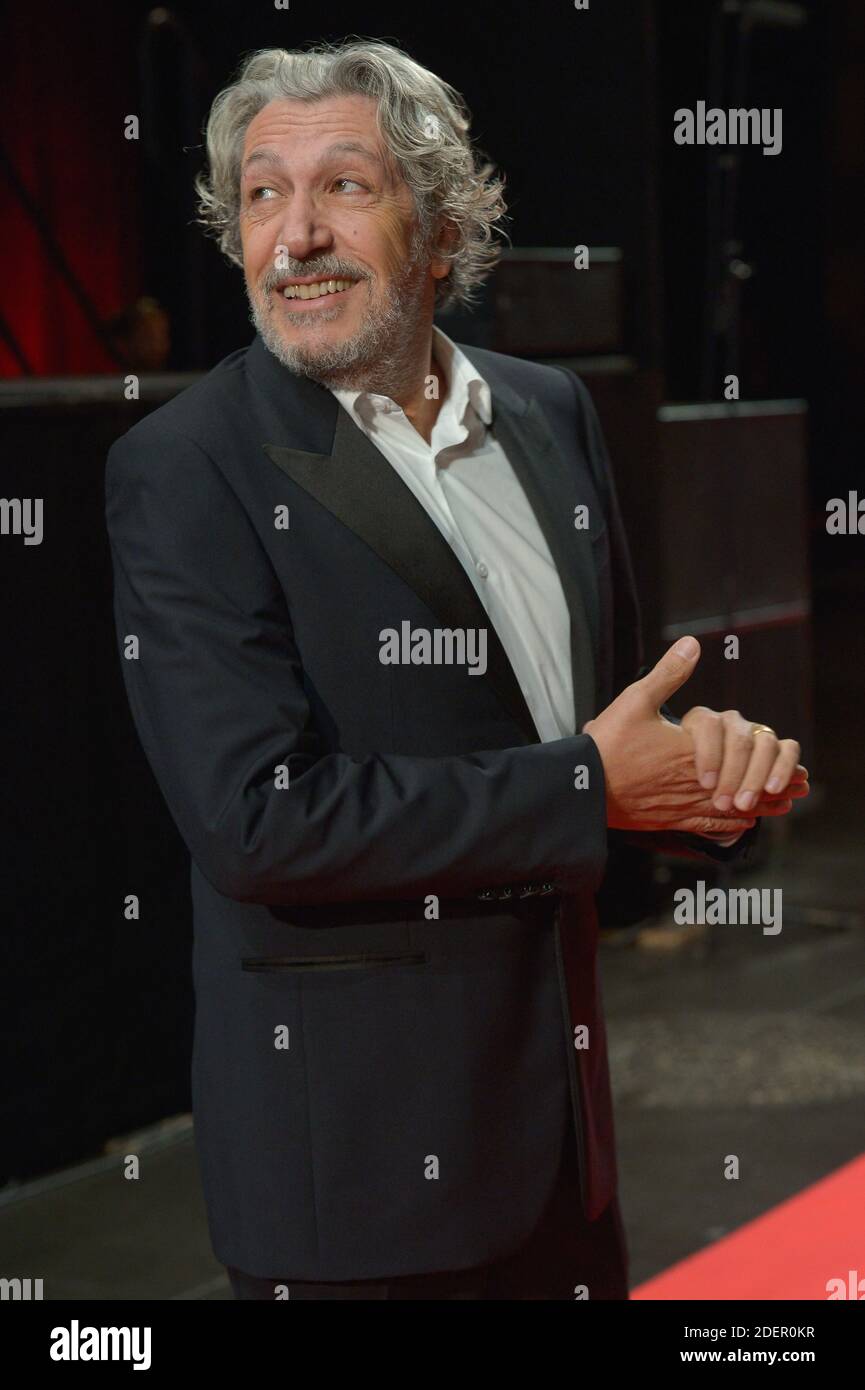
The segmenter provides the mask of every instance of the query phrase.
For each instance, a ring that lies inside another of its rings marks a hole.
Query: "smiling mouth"
[[[286,284],[277,290],[277,294],[289,303],[302,303],[306,305],[319,302],[341,300],[359,281],[343,278],[328,278],[316,281]]]

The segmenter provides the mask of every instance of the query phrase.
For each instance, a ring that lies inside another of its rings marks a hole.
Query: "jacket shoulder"
[[[248,347],[232,353],[217,364],[200,379],[140,419],[114,443],[111,449],[124,452],[128,446],[152,446],[169,438],[176,440],[185,438],[206,453],[216,452],[229,421],[236,419],[238,410],[246,399],[247,388],[245,361]]]

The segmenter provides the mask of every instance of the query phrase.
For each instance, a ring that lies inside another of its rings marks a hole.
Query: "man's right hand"
[[[785,814],[791,805],[789,791],[773,797],[765,793],[746,816],[734,808],[722,814],[713,806],[712,795],[700,786],[696,772],[693,741],[688,731],[664,718],[659,707],[688,680],[694,670],[701,651],[695,639],[682,639],[668,650],[648,674],[625,689],[601,714],[584,725],[582,731],[592,737],[599,750],[606,779],[607,823],[610,828],[637,831],[681,831],[709,837],[733,836],[751,827],[758,816]]]

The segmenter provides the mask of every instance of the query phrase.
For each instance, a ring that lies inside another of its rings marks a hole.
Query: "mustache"
[[[289,260],[278,268],[272,267],[263,274],[259,281],[259,289],[266,294],[276,289],[285,277],[319,277],[323,279],[338,279],[369,280],[373,278],[369,272],[347,261],[330,258],[317,262],[297,262]]]

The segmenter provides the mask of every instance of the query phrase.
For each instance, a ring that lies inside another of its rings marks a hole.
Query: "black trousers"
[[[579,1297],[594,1300],[626,1300],[628,1296],[628,1250],[617,1197],[595,1221],[588,1222],[582,1214],[576,1141],[569,1125],[557,1184],[538,1226],[520,1248],[496,1262],[466,1270],[437,1272],[353,1282],[312,1283],[289,1278],[260,1278],[228,1266],[228,1273],[235,1299],[276,1300],[310,1300],[541,1300],[572,1301]]]

